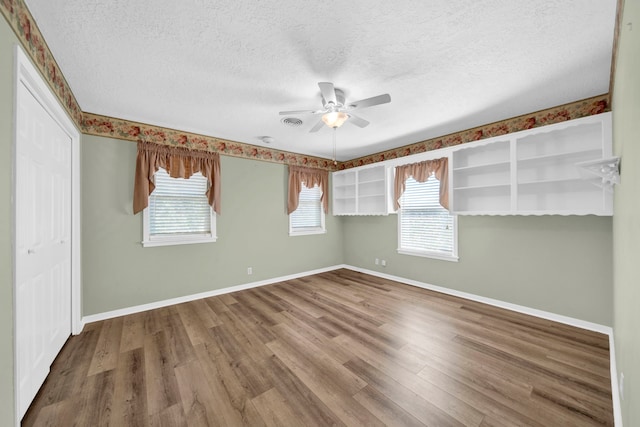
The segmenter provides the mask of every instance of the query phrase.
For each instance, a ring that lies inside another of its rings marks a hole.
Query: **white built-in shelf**
[[[456,215],[613,215],[612,186],[619,181],[619,159],[612,157],[612,141],[611,112],[587,117],[491,138],[450,148],[443,156],[449,157],[449,172],[450,210]],[[383,162],[333,173],[333,215],[387,215],[392,189],[387,180],[387,163]]]
[[[543,179],[539,180],[518,182],[518,186],[545,185],[552,185],[554,186],[558,184],[563,185],[570,185],[573,183],[583,183],[587,181],[581,178],[561,178],[559,179]]]
[[[470,186],[464,187],[458,187],[454,188],[454,190],[459,191],[474,191],[483,189],[498,188],[503,187],[507,189],[510,189],[511,185],[510,183],[507,183],[503,184],[481,185]]]
[[[511,179],[511,161],[510,142],[507,138],[493,140],[489,143],[481,143],[477,148],[460,149],[453,152],[451,156],[452,172],[450,176],[450,187],[454,195],[450,198],[453,202],[451,207],[465,211],[474,211],[483,208],[484,200],[492,202],[499,209],[504,209],[509,202]]]
[[[358,185],[370,184],[379,185],[380,183],[386,181],[383,179],[370,179],[368,180],[360,180],[358,181]]]
[[[478,172],[482,171],[486,169],[493,169],[500,166],[509,167],[511,163],[510,161],[506,161],[502,162],[498,162],[486,163],[477,165],[458,167],[453,169],[458,173],[471,172]]]
[[[455,188],[463,188],[480,186],[503,185],[501,184],[509,185],[511,181],[511,169],[509,164],[499,163],[492,168],[484,165],[482,169],[473,169],[473,171],[466,169],[460,172],[454,171],[453,175],[455,178],[452,182],[452,186]]]
[[[585,157],[589,158],[600,157],[602,154],[602,149],[595,149],[579,150],[561,153],[540,155],[531,157],[519,158],[518,161],[520,164],[537,163],[544,163],[550,161],[556,162],[563,161],[569,161],[575,164],[574,158],[578,158]]]
[[[492,139],[491,141],[485,140],[479,145],[485,147],[481,150],[472,150],[462,149],[455,151],[457,155],[453,157],[452,162],[454,170],[473,167],[490,165],[500,163],[508,163],[511,161],[510,150],[510,139],[501,138],[503,140]]]
[[[387,185],[386,166],[383,164],[361,167],[333,173],[333,215],[387,215]]]
[[[595,165],[612,155],[611,113],[601,114],[533,129],[472,143],[451,153],[453,167],[450,172],[451,209],[455,214],[476,215],[540,215],[547,214],[570,215],[612,215],[612,197],[609,185],[601,185],[604,179],[584,172],[584,165]]]

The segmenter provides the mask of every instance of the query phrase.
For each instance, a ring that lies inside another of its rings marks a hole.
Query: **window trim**
[[[209,205],[210,221],[210,233],[177,234],[166,236],[150,236],[150,216],[149,214],[150,206],[147,206],[143,211],[143,238],[141,243],[143,247],[153,247],[205,243],[212,243],[217,241],[217,234],[216,221],[217,215]]]
[[[425,250],[405,249],[401,247],[401,214],[402,207],[396,211],[393,212],[397,214],[397,252],[398,254],[428,258],[452,262],[459,262],[458,249],[458,215],[452,214],[449,210],[449,214],[453,217],[453,246],[451,255],[440,252]],[[395,172],[395,166],[390,169]],[[434,179],[432,175],[429,179]]]
[[[322,224],[322,228],[310,228],[303,231],[292,231],[290,227],[289,231],[289,236],[298,236],[311,235],[326,234],[325,224],[323,219]]]
[[[288,215],[289,231],[289,236],[293,237],[296,236],[315,235],[322,234],[326,234],[326,227],[325,214],[322,202],[322,196],[323,194],[321,190],[321,198],[319,201],[321,225],[320,227],[308,227],[304,229],[297,231],[292,229],[291,216],[293,213]],[[303,186],[308,189],[305,183],[302,183]]]
[[[148,207],[143,210],[143,238],[142,243],[143,247],[152,247],[178,245],[205,243],[213,243],[217,241],[217,233],[181,234],[183,235],[165,236],[149,236],[149,209]],[[211,230],[216,230],[216,215],[210,207]]]

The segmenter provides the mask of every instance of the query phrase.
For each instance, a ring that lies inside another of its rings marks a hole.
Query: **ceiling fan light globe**
[[[335,128],[341,127],[350,116],[344,112],[334,111],[325,114],[322,116],[322,120],[328,127]]]

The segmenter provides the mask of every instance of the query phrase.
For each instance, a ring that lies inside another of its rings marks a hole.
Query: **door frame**
[[[83,328],[81,298],[80,205],[80,133],[73,122],[21,47],[16,43],[14,51],[14,62],[15,66],[14,83],[12,178],[12,213],[13,217],[12,230],[13,254],[13,323],[14,337],[13,341],[14,365],[14,403],[16,418],[19,418],[18,403],[18,362],[16,340],[16,244],[16,226],[18,219],[16,213],[16,173],[17,161],[16,157],[18,104],[18,85],[24,85],[47,112],[71,139],[71,270],[71,331],[73,335],[80,334]],[[16,425],[20,425],[20,420],[16,419]]]

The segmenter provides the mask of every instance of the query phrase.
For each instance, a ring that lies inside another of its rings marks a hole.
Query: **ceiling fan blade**
[[[323,98],[326,103],[330,103],[337,104],[335,89],[333,84],[329,82],[319,82],[318,85],[320,89]]]
[[[354,102],[348,104],[349,108],[354,109],[360,109],[382,104],[391,102],[391,98],[389,94],[379,95],[374,97],[368,98]]]
[[[325,125],[321,118],[316,125],[315,125],[311,128],[309,132],[312,133],[316,132],[320,129]]]
[[[309,131],[309,133],[317,132],[325,125],[321,118]]]
[[[317,112],[313,110],[295,110],[293,111],[283,111],[278,114],[281,115],[292,115],[309,114],[313,114]]]
[[[358,116],[352,115],[354,114],[349,113],[349,118],[348,122],[349,122],[359,127],[363,128],[369,125],[371,123],[370,122]]]

